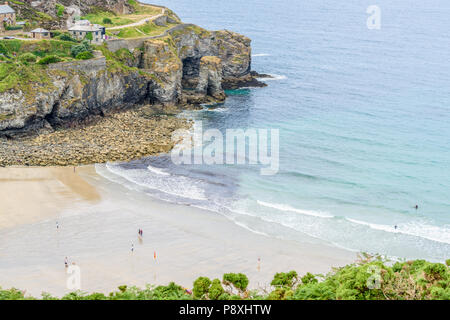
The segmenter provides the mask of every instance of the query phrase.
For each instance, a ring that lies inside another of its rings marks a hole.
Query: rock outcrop
[[[200,68],[197,87],[196,92],[202,95],[208,95],[218,100],[225,100],[225,93],[222,87],[222,78],[223,68],[221,59],[217,57],[211,56],[206,56],[201,58],[200,63]]]
[[[117,110],[130,108],[138,104],[165,105],[178,105],[220,102],[225,99],[224,88],[248,85],[256,81],[251,72],[251,54],[250,39],[237,33],[226,31],[211,32],[193,25],[178,25],[161,36],[138,39],[123,40],[115,45],[115,52],[104,51],[106,58],[102,56],[91,60],[60,63],[50,65],[45,71],[50,79],[50,84],[35,83],[32,93],[17,89],[11,89],[0,94],[0,135],[13,136],[24,131],[35,131],[42,128],[46,130],[69,123],[82,121],[94,115],[104,115]]]

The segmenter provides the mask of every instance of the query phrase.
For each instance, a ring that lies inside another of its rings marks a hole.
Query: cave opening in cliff
[[[198,83],[198,81],[200,70],[200,58],[190,57],[183,59],[182,64],[183,62],[183,72],[182,85],[184,89],[195,89]]]

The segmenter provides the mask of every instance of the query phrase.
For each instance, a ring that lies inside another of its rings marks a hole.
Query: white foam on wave
[[[446,226],[442,227],[431,225],[424,223],[415,222],[411,222],[403,224],[398,224],[396,229],[394,224],[394,226],[372,223],[349,218],[344,218],[348,221],[359,225],[363,225],[375,230],[378,230],[386,232],[395,233],[418,237],[442,243],[450,244],[450,228]]]
[[[259,81],[275,81],[286,80],[287,78],[287,76],[274,74],[271,74],[269,75],[273,77],[271,78],[258,78]]]
[[[147,168],[149,171],[158,175],[165,176],[170,176],[170,174],[166,172],[162,169],[154,167],[149,165]]]
[[[263,53],[259,53],[261,54],[253,54],[252,57],[262,57],[271,56],[271,54]]]
[[[218,112],[223,113],[221,112],[226,112],[230,109],[226,108],[209,108],[205,111],[212,112]]]
[[[125,170],[116,165],[111,164],[107,164],[106,169],[112,173],[117,175],[132,183],[145,188],[159,191],[174,196],[194,200],[207,200],[204,190],[200,187],[196,185],[196,181],[183,176],[159,175],[149,176],[143,169],[131,169]]]
[[[293,212],[301,214],[306,215],[324,218],[334,218],[334,216],[328,213],[319,211],[305,210],[295,208],[289,205],[264,202],[259,200],[257,202],[259,205],[271,208],[282,211]]]

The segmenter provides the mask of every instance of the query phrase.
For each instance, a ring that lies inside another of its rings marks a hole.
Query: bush
[[[212,281],[206,277],[200,277],[194,282],[193,295],[186,289],[173,283],[166,286],[153,287],[148,285],[145,289],[123,286],[119,287],[119,291],[104,295],[100,293],[87,294],[79,291],[65,295],[62,300],[186,300],[190,299],[237,300],[267,299],[272,300],[428,300],[432,299],[441,300],[450,300],[450,269],[443,264],[427,262],[423,260],[400,262],[393,264],[379,260],[375,261],[369,259],[336,269],[324,276],[315,276],[308,273],[300,279],[295,271],[284,273],[277,273],[271,283],[277,287],[272,291],[262,293],[247,291],[248,279],[244,274],[225,274],[222,284],[218,278]],[[4,290],[0,289],[0,300],[10,300],[33,299],[25,296],[23,292],[16,289]],[[234,288],[223,287],[223,284],[232,285],[240,290],[239,294],[232,293]],[[372,281],[374,276],[379,277],[377,287],[371,288]],[[43,300],[52,300],[57,299],[48,294],[43,294]],[[13,68],[22,68],[22,64]],[[35,69],[33,74],[39,73]]]
[[[104,18],[103,20],[103,24],[112,24],[113,23],[111,19],[109,18]]]
[[[297,272],[293,271],[292,271],[288,273],[277,273],[274,277],[273,281],[271,283],[272,286],[277,286],[292,287],[295,283],[297,280],[297,276],[298,278]]]
[[[94,57],[93,53],[89,51],[85,51],[80,53],[76,56],[76,59],[82,60],[86,60],[91,59]]]
[[[25,53],[19,56],[19,60],[23,62],[36,62],[36,56],[33,54],[28,52],[26,53]]]
[[[204,298],[208,292],[211,282],[209,278],[205,277],[199,277],[194,283],[193,293],[195,298],[200,299]]]
[[[247,276],[241,273],[237,274],[231,273],[227,274],[224,274],[223,279],[224,284],[229,285],[231,284],[236,288],[241,291],[245,291],[249,283]]]
[[[83,41],[81,44],[72,46],[71,50],[71,54],[75,59],[80,53],[88,51],[92,53],[92,49],[88,41]]]
[[[22,26],[13,26],[9,25],[4,28],[9,31],[15,30],[19,30],[23,28]]]
[[[312,274],[308,272],[306,275],[301,278],[302,283],[305,284],[313,283],[317,283],[318,281],[313,274]]]
[[[6,46],[5,47],[4,43],[0,42],[0,54],[2,54],[6,56],[7,54],[8,56],[8,50]]]
[[[73,42],[77,42],[77,40],[73,38],[68,34],[62,34],[57,37],[57,38],[62,41]]]
[[[60,4],[56,4],[57,14],[58,17],[62,17],[64,14],[65,8],[64,6]]]
[[[221,298],[221,296],[223,300],[225,292],[225,291],[223,288],[221,283],[219,279],[214,279],[216,280],[213,280],[208,292],[208,295],[209,299],[213,300],[217,300]]]
[[[57,56],[54,55],[50,55],[45,57],[40,60],[39,60],[38,64],[42,65],[46,65],[59,62],[62,60]]]

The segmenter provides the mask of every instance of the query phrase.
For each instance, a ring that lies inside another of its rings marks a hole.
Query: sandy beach
[[[81,291],[109,292],[124,284],[140,286],[166,284],[172,281],[189,288],[198,276],[217,278],[228,272],[240,272],[248,274],[251,288],[266,288],[276,272],[295,270],[301,274],[308,272],[319,273],[329,272],[332,268],[353,262],[357,258],[355,253],[340,249],[305,236],[304,241],[292,241],[256,234],[239,226],[219,214],[187,206],[171,204],[153,199],[147,194],[131,190],[105,179],[96,173],[94,166],[72,168],[0,168],[0,286],[4,288],[14,287],[26,290],[27,294],[38,296],[44,291],[59,296],[69,292],[66,285],[68,276],[64,267],[64,257],[77,264],[81,269]],[[145,230],[142,241],[137,238],[138,228]]]

